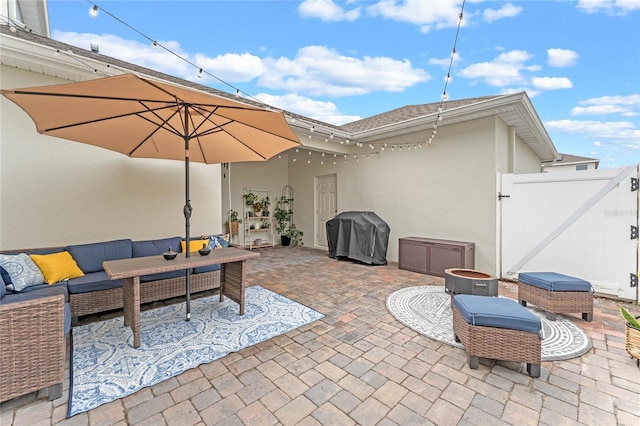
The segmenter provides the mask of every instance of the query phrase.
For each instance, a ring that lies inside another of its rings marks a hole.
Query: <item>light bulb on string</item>
[[[99,10],[97,5],[93,5],[93,6],[89,11],[89,15],[93,18],[97,17],[98,15],[98,10]]]
[[[197,73],[197,78],[202,78],[203,70],[204,69],[200,68],[198,74]]]
[[[157,41],[154,40],[152,43],[152,47],[155,48],[156,48],[158,44]]]

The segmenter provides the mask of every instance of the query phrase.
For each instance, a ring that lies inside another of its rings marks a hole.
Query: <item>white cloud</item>
[[[636,128],[635,123],[623,121],[614,122],[594,121],[588,120],[586,121],[566,120],[549,121],[544,124],[550,130],[564,133],[577,134],[584,133],[595,139],[604,139],[624,141],[624,143],[633,142],[637,144],[640,139],[640,130]]]
[[[573,108],[570,115],[577,116],[609,114],[617,113],[629,117],[640,115],[640,93],[627,96],[607,96],[589,99],[579,102],[579,106]]]
[[[604,12],[610,14],[624,14],[640,9],[640,1],[636,0],[579,0],[576,8],[583,10],[588,13],[593,13]]]
[[[429,31],[433,27],[439,29],[457,27],[460,11],[459,0],[441,0],[435,1],[413,0],[383,0],[367,8],[368,13],[373,16],[381,16],[388,19],[420,26],[421,31],[425,33]]]
[[[357,20],[360,16],[360,7],[346,11],[331,0],[304,0],[298,7],[298,11],[300,16],[308,18],[317,18],[323,21],[329,22],[346,21],[352,21]]]
[[[535,88],[543,90],[548,90],[565,89],[573,87],[571,80],[565,77],[537,77],[532,79],[532,83]]]
[[[330,96],[335,97],[366,94],[377,91],[400,92],[416,84],[427,81],[431,78],[427,71],[413,67],[409,60],[399,60],[388,57],[364,57],[344,56],[334,50],[321,46],[302,47],[294,58],[281,58],[261,57],[246,53],[227,53],[212,57],[200,53],[192,54],[184,51],[177,42],[158,41],[177,55],[157,47],[109,35],[66,33],[54,31],[53,38],[88,50],[90,43],[98,44],[102,54],[203,84],[219,84],[218,80],[208,75],[213,75],[229,84],[254,81],[266,88],[316,96]],[[206,71],[201,78],[196,80],[198,69],[175,56],[178,55]]]
[[[472,79],[481,79],[488,85],[501,87],[516,84],[523,84],[526,79],[520,72],[527,69],[523,63],[534,57],[526,51],[520,50],[513,50],[513,51],[502,53],[492,61],[473,64],[465,68],[458,73],[459,76]],[[536,70],[540,67],[535,66],[529,70]]]
[[[499,19],[513,17],[519,15],[523,8],[518,6],[514,6],[514,5],[510,3],[506,3],[499,9],[486,9],[483,13],[483,18],[485,22],[492,22]]]
[[[149,44],[144,44],[136,41],[123,39],[114,35],[99,35],[87,33],[81,33],[53,31],[52,37],[57,40],[86,49],[88,49],[90,43],[99,45],[100,53],[109,56],[128,62],[189,80],[194,81],[198,70],[183,60],[179,59],[176,55],[196,64],[204,70],[227,82],[247,82],[260,76],[265,72],[261,58],[248,54],[227,54],[210,57],[200,53],[192,54],[184,51],[178,42],[172,41],[157,41],[163,46],[175,53],[175,55],[160,47],[153,47]],[[205,73],[198,82],[205,83],[215,81]]]
[[[331,102],[320,101],[297,95],[298,94],[289,94],[278,96],[262,93],[255,96],[258,99],[267,104],[311,118],[335,125],[340,125],[361,119],[361,116],[346,115],[340,112],[335,104]]]
[[[358,58],[342,55],[332,49],[322,46],[309,46],[300,49],[296,57],[292,59],[286,58],[265,58],[264,63],[268,71],[260,77],[259,83],[265,87],[299,93],[303,93],[313,96],[328,96],[335,97],[357,95],[378,91],[400,92],[416,84],[429,80],[430,76],[423,70],[414,68],[408,60],[397,60],[386,57],[368,57]]]
[[[579,56],[577,52],[571,50],[565,49],[553,48],[547,50],[548,58],[548,65],[555,67],[565,67],[575,65]]]

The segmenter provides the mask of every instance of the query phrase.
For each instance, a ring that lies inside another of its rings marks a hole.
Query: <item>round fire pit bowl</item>
[[[451,295],[460,294],[466,294],[498,297],[498,278],[491,274],[484,272],[470,269],[452,268],[445,270],[445,292]]]

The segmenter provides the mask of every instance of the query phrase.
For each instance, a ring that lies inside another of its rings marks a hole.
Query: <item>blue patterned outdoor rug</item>
[[[452,313],[450,296],[444,290],[444,286],[416,286],[401,289],[387,296],[387,307],[389,311],[396,319],[410,328],[424,335],[437,341],[461,348],[462,344],[454,341]],[[541,319],[542,330],[541,355],[542,361],[551,361],[568,359],[580,356],[591,349],[591,341],[585,332],[564,316],[558,314],[555,321],[550,321],[546,319],[544,312],[531,305],[526,308]]]
[[[246,288],[245,315],[239,316],[238,304],[227,298],[221,303],[218,295],[191,301],[191,321],[185,321],[185,304],[181,303],[141,312],[141,346],[137,350],[132,347],[133,336],[129,327],[123,327],[123,317],[72,328],[71,376],[68,417],[89,410],[170,378],[187,370],[223,357],[228,354],[256,344],[322,318],[323,314],[259,286]]]

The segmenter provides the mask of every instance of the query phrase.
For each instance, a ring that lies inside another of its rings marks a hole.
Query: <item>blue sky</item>
[[[339,125],[407,105],[440,102],[456,33],[462,1],[393,0],[219,1],[74,1],[48,0],[51,37],[89,50],[91,43],[99,45],[100,53],[233,93],[237,90],[271,105],[332,124]],[[467,0],[446,95],[451,100],[526,91],[559,152],[600,159],[600,168],[611,168],[640,162],[640,0],[508,1]],[[94,18],[88,12],[94,2],[100,9]],[[151,46],[153,39],[169,50]],[[201,78],[196,77],[200,68],[204,71]]]

